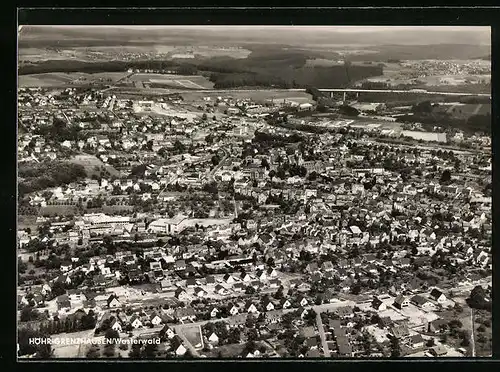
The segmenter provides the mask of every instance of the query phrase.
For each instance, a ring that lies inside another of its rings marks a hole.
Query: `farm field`
[[[170,51],[172,54],[171,58],[175,58],[174,55],[181,55],[185,54],[198,55],[206,58],[223,57],[228,57],[236,59],[242,59],[246,58],[251,54],[250,50],[242,48],[225,48],[221,47],[199,46],[192,46],[188,47],[172,47]]]
[[[132,75],[129,79],[129,81],[147,83],[160,87],[183,89],[209,89],[213,88],[213,83],[203,76],[196,75],[194,76],[190,76],[170,74],[156,74],[139,73]]]
[[[18,78],[18,87],[71,87],[80,84],[84,84],[92,82],[116,82],[124,77],[129,73],[125,72],[116,72],[98,73],[92,74],[72,72],[73,73],[48,73],[24,75],[20,75]]]

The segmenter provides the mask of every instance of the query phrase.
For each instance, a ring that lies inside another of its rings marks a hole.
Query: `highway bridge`
[[[491,97],[491,93],[479,93],[457,92],[447,92],[429,91],[421,89],[402,90],[394,89],[368,89],[346,88],[320,88],[319,91],[332,94],[339,93],[384,93],[419,94],[453,96],[464,96]],[[216,93],[222,93],[220,94],[235,92],[253,92],[258,91],[281,92],[305,92],[307,89],[276,89],[272,88],[268,89],[257,88],[255,89],[206,89],[201,90],[191,89],[168,89],[168,91],[180,93],[185,92]]]

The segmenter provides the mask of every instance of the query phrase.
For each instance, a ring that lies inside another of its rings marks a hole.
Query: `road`
[[[321,318],[321,314],[319,311],[316,315],[316,321],[320,336],[323,348],[323,352],[325,357],[328,358],[330,357],[330,353],[326,339],[326,335],[325,335],[323,323]]]
[[[377,89],[335,88],[320,88],[319,91],[327,93],[335,92],[344,93],[398,93],[421,94],[434,95],[457,96],[472,96],[491,97],[491,93],[477,93],[455,92],[418,91],[406,90]],[[162,89],[174,93],[220,93],[243,92],[268,91],[271,92],[306,92],[306,89],[281,89],[271,88],[267,89],[258,88],[254,89],[222,89],[224,90],[216,89]],[[106,91],[111,89],[116,87],[108,87]]]
[[[228,151],[224,148],[221,148],[224,154],[224,156],[214,168],[207,174],[202,178],[205,180],[213,181],[213,176],[222,166],[227,159],[228,159],[229,155]]]
[[[471,341],[472,357],[474,357],[476,356],[475,347],[475,337],[474,332],[475,334],[474,316],[474,312],[472,308],[471,309]]]

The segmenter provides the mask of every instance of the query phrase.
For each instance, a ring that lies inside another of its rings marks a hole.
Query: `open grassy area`
[[[202,344],[202,337],[199,326],[185,326],[181,329],[183,333],[187,339],[195,348]]]
[[[111,166],[104,163],[96,157],[92,155],[81,154],[73,157],[70,161],[72,163],[81,165],[84,167],[88,177],[90,177],[94,174],[99,175],[99,171],[94,167],[99,167],[99,168],[103,167],[113,176],[120,177],[120,172]]]
[[[19,75],[18,80],[18,87],[70,87],[93,82],[106,82],[110,83],[118,81],[127,75],[127,72],[107,72],[91,74],[76,72],[67,73],[59,72],[52,73],[46,73],[23,75]]]
[[[162,74],[145,73],[137,73],[130,77],[129,80],[135,82],[149,83],[159,87],[183,89],[209,89],[213,87],[213,83],[209,81],[206,77],[198,75],[191,76],[191,75]]]

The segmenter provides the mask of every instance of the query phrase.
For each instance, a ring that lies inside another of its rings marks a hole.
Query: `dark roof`
[[[405,296],[404,296],[401,294],[400,294],[395,298],[394,303],[400,305],[406,300]]]
[[[209,275],[205,277],[206,283],[215,283],[215,278],[211,275]]]
[[[411,336],[410,339],[412,343],[417,343],[424,342],[424,340],[422,336],[420,335],[422,334],[418,334]]]
[[[420,295],[416,295],[411,298],[411,302],[413,302],[417,304],[418,305],[422,305],[428,302],[429,301]]]
[[[430,295],[432,298],[437,299],[443,294],[439,289],[435,288],[431,291]]]
[[[409,335],[409,331],[407,327],[408,326],[402,325],[400,326],[393,326],[391,330],[393,335],[397,338],[403,337]]]

